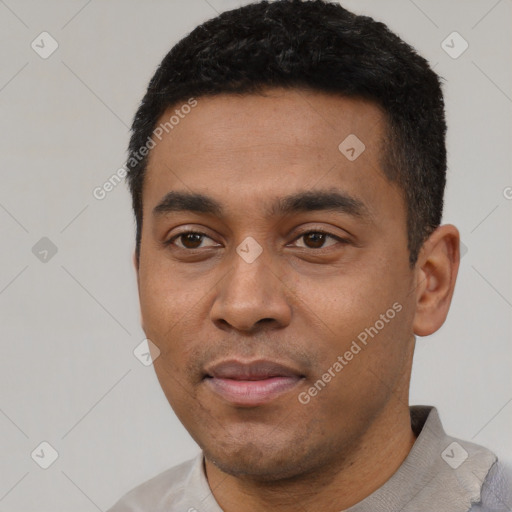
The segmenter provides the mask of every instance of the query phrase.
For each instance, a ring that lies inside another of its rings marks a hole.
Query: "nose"
[[[211,309],[211,320],[220,328],[225,329],[229,327],[238,331],[254,332],[264,328],[284,328],[290,323],[292,313],[291,308],[291,303],[293,299],[293,292],[287,284],[284,275],[280,276],[276,265],[272,265],[271,258],[264,251],[257,259],[249,263],[234,252],[231,269],[226,273],[217,286],[217,293]]]

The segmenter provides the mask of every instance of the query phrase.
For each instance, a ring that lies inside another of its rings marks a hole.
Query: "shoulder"
[[[480,502],[474,505],[470,512],[507,512],[512,510],[512,466],[506,464],[498,459],[491,468],[485,478],[482,485]]]
[[[190,490],[191,479],[198,470],[202,462],[202,453],[195,458],[184,462],[162,472],[132,489],[119,499],[107,512],[141,512],[166,510],[169,505],[182,504],[186,498],[186,489]]]

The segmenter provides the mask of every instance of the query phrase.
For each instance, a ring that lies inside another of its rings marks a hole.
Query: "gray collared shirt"
[[[427,406],[411,406],[411,424],[417,438],[406,459],[386,483],[370,495],[343,512],[512,512],[512,476],[510,470],[504,468],[491,451],[481,446],[446,435],[443,428],[436,408]],[[196,458],[169,469],[133,489],[121,498],[108,512],[222,512],[209,487],[204,470],[203,457],[201,452]]]

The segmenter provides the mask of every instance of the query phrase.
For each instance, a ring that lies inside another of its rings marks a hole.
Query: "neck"
[[[224,512],[260,512],[277,509],[281,512],[296,511],[299,502],[301,511],[310,512],[321,510],[328,512],[339,512],[359,502],[383,485],[396,471],[407,456],[415,441],[415,436],[411,428],[409,408],[404,402],[391,403],[367,431],[355,450],[348,457],[338,457],[343,462],[306,475],[298,475],[294,478],[285,481],[263,482],[246,477],[241,478],[224,473],[205,458],[205,468],[209,484],[215,498]]]

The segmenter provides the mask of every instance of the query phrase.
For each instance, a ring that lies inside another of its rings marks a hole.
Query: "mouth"
[[[245,363],[235,360],[227,360],[207,368],[203,381],[211,391],[233,405],[245,407],[254,407],[265,404],[290,391],[306,378],[297,370],[285,365],[270,361],[261,360]]]

